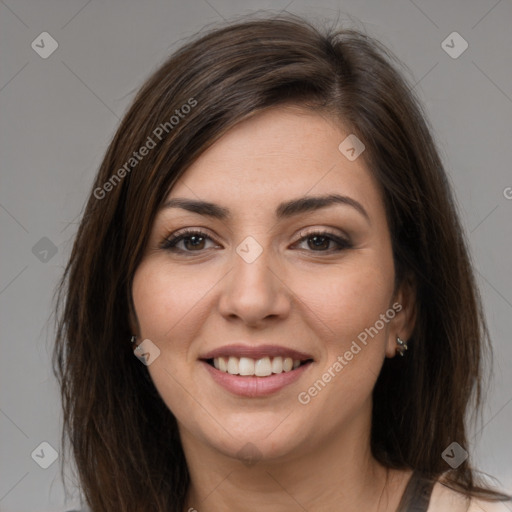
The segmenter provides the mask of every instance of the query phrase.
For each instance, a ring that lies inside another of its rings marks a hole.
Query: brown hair
[[[61,387],[64,426],[61,440],[64,454],[67,439],[71,445],[85,499],[94,511],[182,511],[189,478],[175,418],[158,394],[145,366],[133,356],[130,340],[131,282],[145,247],[156,212],[173,185],[196,158],[236,123],[259,111],[288,103],[335,116],[365,143],[363,157],[382,188],[391,233],[397,280],[414,279],[417,292],[417,321],[406,358],[386,359],[375,387],[371,444],[374,457],[387,467],[419,469],[434,479],[449,469],[441,454],[453,440],[468,447],[464,417],[471,406],[476,411],[481,405],[482,356],[488,347],[488,337],[474,278],[450,188],[422,109],[407,81],[398,70],[398,61],[377,41],[359,31],[333,28],[322,31],[294,16],[244,20],[212,31],[183,46],[148,79],[120,124],[97,174],[57,296],[57,332],[53,363]],[[491,498],[499,496],[477,484],[468,459],[446,477],[449,484],[467,494]],[[134,158],[134,152],[152,143],[157,147]]]

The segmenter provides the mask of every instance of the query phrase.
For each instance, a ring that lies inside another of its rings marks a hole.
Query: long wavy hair
[[[246,19],[210,30],[183,45],[143,84],[113,137],[92,187],[65,272],[56,293],[56,339],[52,367],[61,387],[63,414],[62,453],[71,448],[81,490],[93,512],[108,511],[181,512],[190,480],[175,418],[157,392],[147,370],[132,354],[130,323],[132,278],[141,259],[156,212],[177,180],[200,155],[234,125],[260,111],[289,103],[336,118],[367,146],[362,157],[382,189],[391,234],[397,283],[412,278],[416,284],[417,320],[406,358],[386,359],[374,389],[371,445],[373,456],[386,467],[416,469],[435,479],[443,474],[448,485],[469,495],[494,499],[500,496],[480,481],[468,458],[452,471],[441,455],[453,440],[468,449],[465,414],[481,410],[483,360],[491,355],[488,334],[465,241],[449,184],[426,117],[401,64],[382,44],[357,29],[319,28],[300,18],[282,15],[264,18]],[[139,148],[151,146],[150,138],[156,145],[143,155]]]

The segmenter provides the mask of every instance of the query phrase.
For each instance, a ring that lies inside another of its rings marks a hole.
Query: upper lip
[[[289,357],[295,360],[305,361],[311,359],[313,359],[311,355],[294,349],[276,345],[268,345],[250,346],[239,344],[235,344],[231,345],[226,345],[212,350],[200,356],[199,359],[207,360],[222,357],[229,357],[231,356],[240,358],[245,357],[255,359],[260,359],[267,356],[270,357]]]

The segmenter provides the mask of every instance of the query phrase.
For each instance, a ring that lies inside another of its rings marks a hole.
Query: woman
[[[468,457],[465,412],[481,403],[481,357],[487,345],[487,331],[449,185],[422,110],[390,56],[378,42],[353,30],[321,32],[303,20],[289,16],[241,22],[213,31],[179,49],[142,87],[111,143],[95,181],[60,290],[60,312],[54,363],[63,394],[64,425],[77,465],[80,484],[92,511],[358,510],[498,510],[506,497],[478,482]]]

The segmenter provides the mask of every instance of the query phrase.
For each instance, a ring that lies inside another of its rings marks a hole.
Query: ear
[[[414,329],[416,321],[417,309],[416,305],[417,289],[415,280],[413,276],[406,276],[403,280],[394,296],[391,307],[396,313],[394,318],[389,322],[388,337],[386,345],[386,357],[391,358],[396,356],[397,343],[396,340],[398,336],[405,342],[409,341]]]

